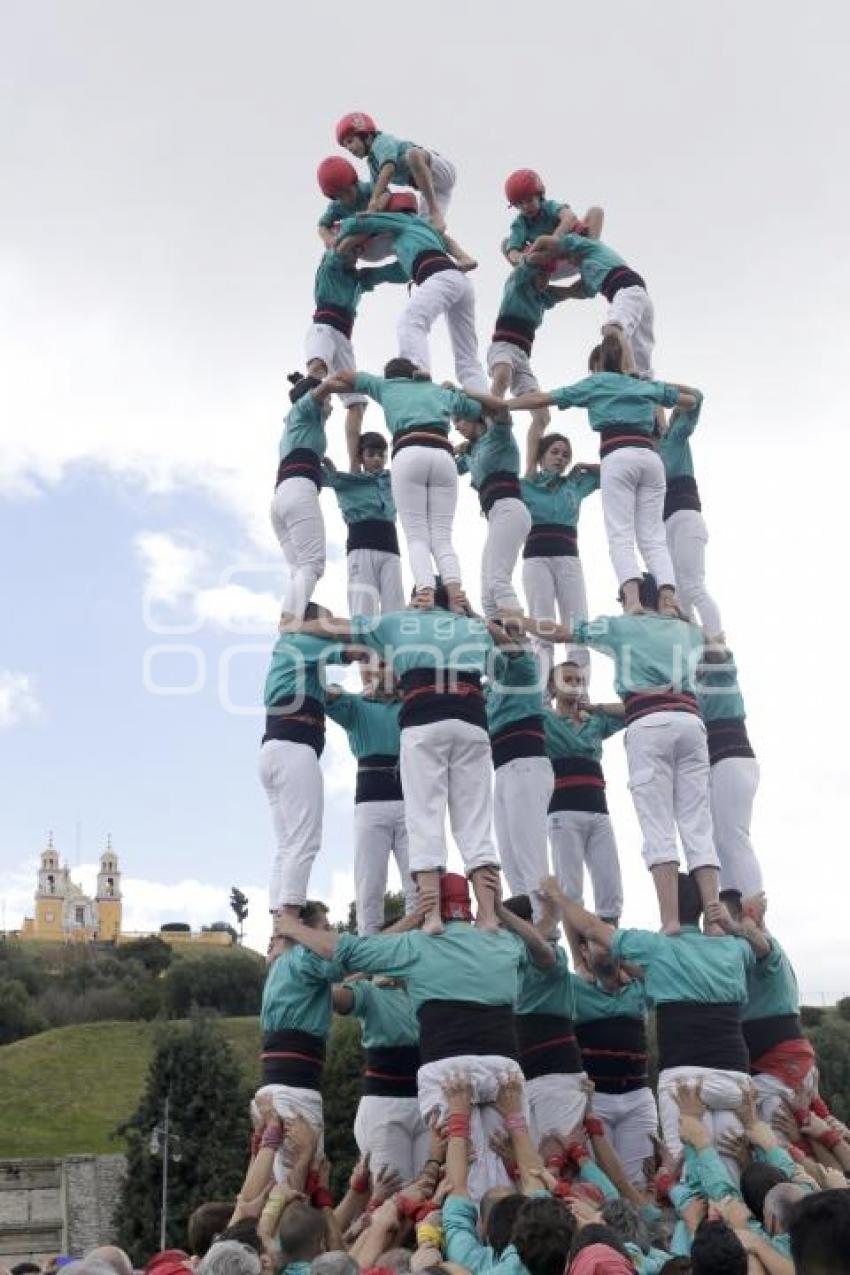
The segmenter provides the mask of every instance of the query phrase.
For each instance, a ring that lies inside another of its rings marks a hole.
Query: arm
[[[370,1169],[370,1154],[368,1150],[355,1166],[351,1174],[347,1192],[335,1210],[336,1223],[343,1233],[363,1213],[369,1200],[371,1186]]]
[[[325,225],[320,222],[317,227],[318,233],[321,240],[326,249],[330,249],[335,246],[336,234],[333,228]]]
[[[386,201],[384,197],[393,178],[396,166],[393,162],[385,162],[380,168],[366,212],[374,212],[381,209]]]
[[[389,1198],[372,1215],[371,1224],[361,1234],[350,1249],[350,1255],[358,1264],[361,1270],[365,1270],[375,1265],[381,1254],[391,1247],[399,1228],[398,1214],[394,1200]]]
[[[523,1194],[530,1195],[540,1190],[544,1182],[545,1168],[542,1158],[531,1138],[523,1110],[524,1092],[524,1080],[515,1073],[503,1080],[496,1095],[495,1106],[507,1126],[513,1148],[515,1161],[520,1174],[520,1188]]]
[[[526,452],[524,477],[528,479],[534,479],[537,469],[540,442],[544,435],[547,427],[545,419],[538,415],[532,415],[526,438]]]
[[[777,1251],[764,1235],[746,1228],[738,1228],[735,1233],[748,1255],[756,1257],[768,1275],[794,1275],[794,1267],[792,1262]]]
[[[305,925],[300,921],[285,914],[280,914],[278,918],[279,929],[285,938],[300,944],[325,960],[333,960],[340,936],[334,931],[320,931]]]
[[[317,637],[336,638],[344,642],[350,642],[352,638],[350,621],[346,619],[338,619],[334,617],[326,617],[314,620],[292,620],[280,626],[280,632],[298,632]]]
[[[555,877],[548,877],[540,885],[540,892],[554,903],[560,911],[565,923],[587,939],[591,939],[610,949],[612,937],[616,933],[615,928],[587,911],[574,901],[566,897]]]
[[[554,238],[559,239],[562,235],[571,231],[578,223],[578,218],[569,205],[565,204],[562,208],[559,215],[558,221],[552,233]]]
[[[501,886],[497,869],[488,870],[487,882],[492,884],[496,892],[496,900],[495,911],[501,925],[518,936],[524,944],[532,961],[538,968],[551,969],[556,963],[556,957],[551,946],[533,925],[520,918],[504,907],[501,894]]]
[[[358,268],[358,276],[364,288],[371,290],[382,283],[394,283],[403,284],[407,282],[407,275],[399,262],[395,261],[381,266]]]
[[[472,1097],[472,1089],[467,1077],[459,1073],[447,1078],[443,1088],[447,1109],[447,1130],[448,1134],[445,1167],[447,1176],[452,1186],[452,1194],[468,1198],[468,1184],[469,1162],[468,1144]]]
[[[771,955],[772,945],[769,936],[747,917],[740,922],[733,919],[724,903],[716,902],[707,905],[705,919],[708,924],[719,924],[726,933],[743,939],[750,945],[757,959],[763,959]]]
[[[550,620],[536,620],[531,617],[522,617],[522,625],[525,632],[542,638],[549,642],[558,643],[570,643],[574,641],[572,631],[566,626],[557,624]]]
[[[563,286],[555,285],[549,285],[546,292],[552,297],[555,304],[571,299],[586,299],[586,293],[582,283],[579,281],[572,284]]]

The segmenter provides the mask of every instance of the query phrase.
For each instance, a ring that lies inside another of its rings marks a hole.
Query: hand
[[[500,870],[495,867],[486,867],[479,870],[476,877],[477,882],[486,889],[490,890],[494,896],[494,904],[497,915],[502,909],[502,887]]]
[[[447,1141],[440,1120],[440,1110],[434,1110],[428,1120],[430,1135],[429,1160],[438,1161],[441,1165],[445,1162],[447,1147]]]
[[[720,1154],[735,1160],[742,1170],[748,1166],[752,1160],[749,1142],[744,1134],[729,1130],[717,1139],[717,1149]]]
[[[456,457],[467,455],[469,453],[471,444],[470,444],[469,440],[465,440],[465,441],[454,446],[454,453]]]
[[[495,1106],[498,1112],[504,1117],[516,1114],[522,1114],[524,1109],[524,1081],[522,1075],[518,1072],[510,1072],[501,1076],[498,1090],[496,1095]]]
[[[552,876],[548,876],[541,881],[538,887],[538,891],[543,898],[550,901],[553,907],[558,909],[564,894],[556,877]]]
[[[683,1114],[679,1118],[679,1134],[682,1142],[690,1145],[696,1150],[704,1149],[712,1144],[708,1133],[700,1118],[695,1116]]]
[[[739,1087],[742,1095],[740,1103],[736,1109],[736,1113],[741,1121],[745,1131],[749,1135],[751,1130],[759,1121],[757,1106],[757,1094],[755,1088],[750,1084],[741,1084]]]
[[[452,1192],[454,1188],[454,1184],[447,1176],[443,1176],[439,1182],[433,1194],[432,1198],[437,1204],[441,1206],[445,1200]]]
[[[783,1103],[775,1112],[772,1119],[773,1129],[782,1140],[793,1145],[798,1139],[798,1126],[795,1118],[789,1107]]]
[[[276,1115],[271,1094],[261,1092],[256,1094],[250,1105],[250,1112],[253,1129],[257,1132],[261,1132],[270,1118]]]
[[[442,1086],[449,1114],[455,1114],[470,1115],[473,1094],[471,1082],[467,1074],[460,1072],[453,1072],[446,1077]]]
[[[692,1117],[701,1120],[707,1109],[702,1098],[702,1081],[697,1079],[692,1086],[685,1081],[678,1082],[673,1093],[673,1097],[682,1116]]]
[[[504,1164],[514,1166],[514,1158],[512,1141],[506,1129],[503,1127],[493,1132],[489,1139],[489,1145],[491,1149],[502,1161]]]
[[[314,1168],[316,1172],[320,1186],[325,1189],[329,1189],[330,1185],[331,1164],[326,1156],[322,1155],[314,1162]]]
[[[349,1189],[360,1194],[369,1194],[371,1186],[371,1173],[370,1169],[371,1153],[368,1149],[355,1165],[349,1179]]]
[[[240,1194],[237,1198],[237,1210],[239,1220],[247,1218],[258,1219],[274,1185],[274,1179],[270,1178],[258,1195],[250,1199],[246,1199]]]
[[[338,393],[350,392],[353,389],[356,372],[350,369],[343,369],[325,377],[323,381],[323,385],[329,392]]]
[[[371,1214],[371,1226],[380,1228],[386,1234],[391,1234],[398,1229],[399,1221],[396,1204],[394,1198],[386,1198]]]
[[[720,901],[713,901],[706,905],[704,913],[706,927],[719,926],[728,934],[735,934],[740,932],[740,926],[733,919],[725,904]]]
[[[824,1189],[850,1189],[850,1184],[842,1170],[834,1167],[822,1167]]]
[[[391,1165],[383,1165],[374,1181],[371,1199],[382,1203],[390,1198],[400,1191],[403,1184],[401,1177]]]
[[[337,467],[331,457],[327,454],[322,457],[322,465],[329,473],[337,473]]]
[[[601,1213],[585,1200],[569,1198],[565,1202],[575,1219],[580,1230],[585,1226],[602,1224],[604,1220]]]
[[[734,1229],[745,1228],[751,1216],[750,1211],[741,1198],[729,1194],[718,1201],[713,1201],[710,1207],[716,1210],[724,1221]]]

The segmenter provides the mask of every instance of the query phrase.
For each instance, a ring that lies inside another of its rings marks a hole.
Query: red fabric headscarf
[[[569,1275],[635,1275],[635,1269],[631,1262],[613,1249],[603,1244],[593,1244],[581,1250],[569,1267]]]
[[[441,916],[444,921],[458,920],[465,921],[472,921],[471,901],[468,882],[464,876],[454,873],[443,873],[440,879],[440,908]]]

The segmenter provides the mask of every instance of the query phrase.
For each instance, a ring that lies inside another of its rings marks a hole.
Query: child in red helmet
[[[514,267],[522,261],[528,248],[539,235],[548,234],[559,236],[572,230],[592,238],[599,238],[604,218],[603,209],[594,206],[588,209],[581,223],[568,204],[546,198],[543,180],[533,169],[518,169],[509,175],[505,183],[505,194],[510,204],[519,211],[512,223],[508,237],[502,243],[502,251]],[[557,277],[576,272],[574,268],[561,268]]]
[[[372,183],[358,180],[356,169],[348,160],[338,156],[330,156],[321,161],[317,169],[317,180],[322,193],[330,200],[318,223],[318,233],[326,248],[333,247],[336,240],[338,225],[344,218],[367,208],[372,196]]]
[[[448,159],[436,152],[380,131],[371,116],[362,112],[351,112],[341,118],[336,127],[337,142],[357,158],[367,160],[374,187],[366,211],[375,212],[384,210],[389,194],[390,184],[411,187],[419,192],[419,214],[445,235],[447,211],[456,179],[456,169]],[[455,241],[447,238],[450,253],[464,270],[472,270],[478,263]]]

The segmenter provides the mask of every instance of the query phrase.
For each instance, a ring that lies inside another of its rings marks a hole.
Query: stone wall
[[[77,1156],[64,1159],[0,1160],[0,1264],[10,1266],[21,1260],[40,1260],[57,1253],[80,1255],[89,1248],[112,1240],[112,1217],[125,1169],[125,1158],[120,1155]]]

